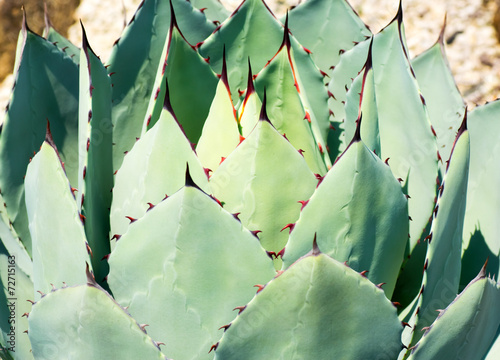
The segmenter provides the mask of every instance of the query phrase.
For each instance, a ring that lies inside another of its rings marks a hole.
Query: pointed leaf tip
[[[266,105],[267,107],[267,99],[266,90],[264,87],[264,93],[262,103],[261,111],[259,119],[261,121],[266,121],[270,123],[271,125],[271,123],[267,114]]]
[[[189,169],[189,165],[190,164],[186,163],[186,169],[185,182],[185,186],[188,187],[193,187],[198,189],[201,190],[197,184],[194,181],[191,176]]]
[[[24,38],[26,38],[26,36],[27,32],[31,32],[31,30],[28,25],[27,20],[26,10],[23,4],[21,7],[21,10],[23,14],[22,24],[22,28],[21,32],[22,32]]]
[[[95,53],[90,46],[84,26],[81,20],[80,19],[80,23],[82,31],[82,47],[84,50],[87,56],[88,56],[88,51],[92,52],[95,56]]]
[[[402,0],[399,1],[398,11],[396,15],[395,20],[397,20],[399,25],[401,25],[403,22],[403,11]]]
[[[467,131],[467,107],[465,108],[464,117],[462,123],[460,127],[457,132],[452,148],[449,159],[447,160],[446,171],[448,171],[449,166],[451,158],[453,155],[454,150],[457,142],[458,140],[465,131]]]
[[[334,164],[335,165],[343,156],[351,146],[354,143],[361,141],[361,136],[360,131],[362,116],[361,112],[360,112],[356,121],[356,129],[353,137],[351,141],[342,154],[341,154],[335,159]],[[317,179],[318,177],[318,186],[320,185],[323,179],[324,178],[317,174],[316,175]]]
[[[467,130],[467,106],[465,109],[463,120],[461,125],[457,133],[457,137],[461,136],[462,133]]]
[[[444,37],[447,21],[447,13],[445,13],[443,24],[441,29],[440,32],[437,42],[438,43],[442,46],[444,46],[445,41]]]
[[[364,66],[364,71],[362,80],[362,84],[359,101],[359,106],[357,123],[358,125],[360,124],[362,115],[361,112],[363,100],[365,89],[366,80],[368,73],[372,68],[372,54],[373,40],[373,36],[370,42],[367,58],[367,59]],[[357,126],[356,131],[357,132],[358,131],[358,127]],[[360,133],[359,135],[358,142],[360,138]],[[355,133],[355,137],[356,139],[356,135]]]
[[[487,258],[477,277],[477,279],[481,279],[486,277],[486,270],[489,259],[489,257],[487,257]]]
[[[315,232],[314,236],[313,243],[312,253],[310,253],[314,256],[317,256],[321,254],[321,252],[318,246],[317,241],[317,235]]]
[[[165,79],[165,95],[164,99],[163,108],[164,109],[170,112],[174,117],[175,118],[174,112],[171,104],[169,91],[169,87],[167,79]]]
[[[50,123],[48,119],[47,118],[46,130],[45,141],[57,151],[57,149],[54,141],[53,138],[50,127]]]
[[[172,30],[175,26],[176,28],[178,27],[174,10],[172,0],[169,0],[170,10],[171,15],[170,32],[172,32]]]
[[[285,48],[290,49],[291,45],[290,40],[290,33],[288,25],[288,12],[287,10],[284,27],[284,32],[283,41],[280,48],[287,47]]]
[[[58,150],[52,135],[50,128],[50,123],[48,119],[47,118],[46,134],[45,138],[45,142],[51,146],[54,150],[59,160],[64,171],[65,171],[65,167],[63,162],[61,158]]]
[[[248,57],[248,76],[247,85],[246,98],[248,98],[250,94],[254,93],[255,91],[254,85],[253,82],[253,76],[251,66],[250,57]]]
[[[357,124],[356,128],[355,133],[351,142],[352,143],[358,142],[361,141],[361,136],[360,131],[362,119],[362,114],[360,114],[357,121],[356,120]]]
[[[365,75],[364,75],[366,78],[366,72],[372,69],[373,65],[372,58],[373,52],[372,47],[373,49],[373,43],[374,39],[372,36],[369,46],[367,59],[364,66],[365,70]],[[363,80],[364,82],[364,79]]]
[[[47,4],[48,3],[44,2],[44,20],[45,24],[46,32],[48,35],[50,28],[52,28],[53,27],[49,17],[48,12]]]
[[[229,92],[230,92],[229,83],[227,73],[227,67],[226,56],[225,43],[223,46],[223,58],[222,56],[223,62],[222,67],[221,78],[220,78],[226,87],[228,91]]]
[[[90,286],[94,286],[95,288],[97,284],[95,278],[93,274],[90,270],[89,264],[90,263],[86,262],[86,268],[87,284]]]

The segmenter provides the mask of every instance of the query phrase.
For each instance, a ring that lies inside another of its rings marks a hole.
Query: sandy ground
[[[446,13],[447,15],[446,37],[450,43],[446,49],[450,65],[458,86],[469,107],[500,97],[500,46],[492,25],[494,13],[497,7],[494,0],[403,0],[404,20],[408,45],[411,55],[415,56],[429,47],[436,41]],[[76,11],[75,18],[82,20],[87,30],[87,34],[94,50],[105,62],[109,54],[112,43],[118,38],[125,24],[132,16],[140,0],[82,0],[80,7]],[[377,32],[393,18],[397,10],[399,0],[380,0],[376,2],[368,0],[350,0],[350,3],[373,32]],[[288,5],[297,5],[296,1],[273,0],[268,2],[271,9],[278,15],[284,14]],[[12,81],[10,76],[0,88],[0,104],[6,104],[9,94]],[[81,44],[81,31],[79,23],[70,28],[68,37],[76,44]],[[239,0],[223,0],[224,5],[231,10],[239,4]]]

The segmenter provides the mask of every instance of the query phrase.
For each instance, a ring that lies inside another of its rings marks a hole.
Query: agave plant
[[[307,0],[290,11],[284,19],[277,19],[262,0],[246,0],[230,15],[217,1],[143,0],[105,65],[92,50],[84,30],[81,50],[62,37],[48,24],[43,37],[34,34],[23,21],[15,68],[16,81],[0,135],[0,273],[4,291],[0,293],[1,359],[366,359],[497,359],[500,354],[500,286],[495,279],[500,270],[499,126],[500,102],[495,101],[468,112],[447,65],[442,32],[436,44],[411,61],[407,53],[401,4],[395,19],[377,34],[372,34],[345,0]]]

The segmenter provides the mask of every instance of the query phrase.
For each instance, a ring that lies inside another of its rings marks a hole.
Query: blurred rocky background
[[[22,21],[22,6],[24,5],[29,17],[29,24],[31,29],[37,33],[41,34],[45,25],[44,18],[44,1],[40,0],[0,0],[0,82],[8,75],[12,73],[17,41]],[[63,33],[67,33],[68,28],[75,22],[74,12],[80,3],[80,0],[45,0],[48,11],[51,15],[52,20]]]
[[[407,41],[411,56],[416,56],[434,43],[437,39],[446,13],[447,23],[445,36],[447,44],[446,50],[451,68],[460,91],[470,107],[496,99],[500,96],[500,0],[403,0],[404,18]],[[0,80],[0,106],[6,106],[13,80],[12,74],[15,49],[22,20],[21,5],[25,7],[30,28],[41,35],[44,25],[44,1],[47,6],[51,21],[55,28],[66,36],[77,45],[81,43],[81,30],[77,20],[81,19],[86,28],[89,40],[94,50],[105,62],[109,55],[113,42],[118,38],[126,23],[133,15],[141,0],[0,0]],[[398,0],[349,0],[350,3],[373,32],[377,32],[386,25],[395,15],[399,4]],[[278,15],[284,14],[287,8],[297,4],[297,0],[268,0],[268,5]],[[239,5],[240,0],[222,0],[223,4],[231,11]]]

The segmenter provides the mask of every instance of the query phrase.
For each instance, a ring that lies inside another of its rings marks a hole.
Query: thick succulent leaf
[[[408,247],[406,248],[405,257],[402,264],[400,273],[397,279],[396,286],[393,293],[392,300],[400,303],[401,307],[400,318],[403,320],[407,320],[411,314],[410,313],[414,308],[414,301],[421,288],[423,273],[422,269],[423,269],[425,263],[427,248],[427,241],[422,241],[417,243],[411,254],[408,254]],[[428,229],[424,232],[429,233],[431,224],[429,222]]]
[[[321,182],[316,191],[303,209],[290,237],[283,257],[284,267],[288,267],[299,258],[311,250],[311,240],[316,234],[318,246],[328,255],[341,262],[346,262],[350,267],[359,272],[367,270],[367,277],[376,284],[383,282],[386,295],[389,299],[393,291],[403,258],[408,236],[408,204],[400,185],[393,176],[388,166],[370,151],[358,138],[350,146]]]
[[[127,154],[115,178],[115,185],[113,189],[113,200],[111,208],[111,234],[122,235],[127,231],[130,221],[126,216],[137,219],[144,215],[152,204],[156,204],[162,201],[166,195],[171,195],[185,185],[186,162],[194,180],[203,190],[208,191],[208,180],[199,160],[181,129],[174,116],[166,106],[163,110],[157,123],[137,141],[133,148]]]
[[[326,150],[326,146],[324,143],[320,151],[318,139],[314,135],[314,128],[318,126],[317,122],[313,123],[310,115],[306,110],[301,100],[301,96],[297,90],[298,87],[294,70],[293,51],[284,41],[283,45],[275,56],[256,77],[255,87],[261,99],[266,91],[269,117],[274,126],[281,134],[285,134],[290,143],[298,150],[303,150],[304,157],[311,170],[315,173],[323,175],[327,172],[327,168],[324,158]]]
[[[26,196],[26,204],[29,221],[29,227],[33,242],[33,280],[35,290],[45,293],[52,289],[51,284],[59,286],[64,282],[70,285],[85,283],[86,279],[84,268],[89,259],[84,228],[78,211],[76,202],[60,160],[55,149],[47,141],[42,144],[41,149],[35,156],[28,167],[25,180]]]
[[[390,158],[389,163],[394,176],[404,180],[404,185],[408,190],[408,195],[412,198],[409,202],[409,214],[413,220],[410,224],[410,253],[421,238],[424,230],[432,213],[436,194],[436,180],[438,173],[436,140],[431,128],[428,114],[407,56],[402,19],[402,12],[401,7],[398,14],[390,24],[374,37],[372,48],[373,76],[375,87],[375,97],[376,111],[378,115],[378,125],[381,151],[378,155],[383,159]],[[348,96],[353,103],[359,103],[360,94],[350,90]],[[345,138],[349,139],[353,134],[347,132],[348,127],[352,131],[355,126],[346,126]],[[346,121],[353,122],[357,118],[347,117]],[[366,125],[362,123],[362,134]],[[366,123],[372,129],[371,123]]]
[[[299,42],[307,48],[312,51],[312,56],[314,61],[322,71],[329,72],[331,66],[335,66],[339,62],[341,53],[353,47],[356,43],[364,40],[372,35],[371,32],[362,21],[346,0],[308,0],[301,3],[290,11],[288,16],[290,29]]]
[[[157,0],[145,0],[140,4],[139,8],[120,38],[115,44],[109,62],[108,72],[112,74],[113,88],[113,108],[114,140],[116,144],[114,154],[114,168],[118,169],[123,159],[123,153],[133,147],[136,137],[140,136],[143,123],[151,96],[155,88],[155,77],[159,68],[163,66],[162,50],[166,41],[171,17],[169,1]],[[205,16],[188,1],[182,0],[172,0],[172,6],[179,13],[178,22],[187,40],[194,45],[209,36],[216,26],[207,20]]]
[[[317,143],[322,145],[323,150],[327,148],[326,141],[330,125],[328,103],[328,92],[324,83],[324,76],[313,61],[310,52],[306,49],[293,37],[289,37],[291,48],[293,48],[289,56],[290,62],[293,66],[293,71],[298,87],[301,100],[311,119],[312,130]],[[330,160],[325,151],[324,160],[327,166],[331,166]]]
[[[484,360],[495,360],[499,358],[500,356],[500,325],[497,331],[496,337],[485,357]]]
[[[352,138],[352,135],[346,136],[344,132],[344,124],[346,117],[345,109],[348,89],[351,88],[353,80],[357,77],[366,61],[368,54],[370,45],[370,41],[364,41],[359,43],[351,49],[342,54],[340,61],[335,67],[331,73],[331,78],[328,86],[329,96],[328,105],[331,112],[331,120],[333,128],[329,135],[329,139],[328,143],[330,150],[330,156],[333,161],[344,151]]]
[[[45,27],[43,35],[47,40],[51,42],[56,46],[63,52],[67,54],[77,65],[80,61],[80,49],[72,43],[65,37],[55,30],[49,18],[47,13],[47,9],[45,7]]]
[[[282,42],[283,30],[281,23],[276,19],[263,0],[245,0],[225,22],[204,41],[199,50],[203,56],[210,59],[210,64],[217,73],[221,72],[223,61],[223,47],[225,46],[230,88],[233,89],[233,101],[237,100],[237,90],[242,90],[246,88],[247,77],[246,66],[249,57],[255,72],[259,72],[274,55]]]
[[[474,278],[474,270],[477,270],[486,259],[489,259],[487,266],[487,273],[497,278],[500,273],[500,254],[498,253],[494,254],[486,242],[485,238],[480,229],[476,228],[474,232],[467,237],[468,243],[468,247],[465,249],[462,248],[462,264],[459,291],[463,290],[468,283]],[[469,178],[471,175],[469,172]]]
[[[395,359],[402,346],[400,339],[402,326],[397,317],[395,308],[381,290],[353,270],[323,254],[314,254],[303,258],[265,286],[236,318],[225,332],[216,350],[215,360],[236,359],[240,360],[255,359],[371,359],[382,358]]]
[[[234,213],[238,213],[243,225],[252,231],[260,231],[259,236],[262,245],[266,250],[278,253],[285,245],[288,238],[288,231],[281,231],[286,225],[294,222],[298,219],[300,212],[300,206],[299,201],[308,199],[314,191],[317,181],[315,177],[308,167],[304,159],[294,147],[266,120],[261,120],[252,132],[221,165],[211,177],[210,182],[214,195],[224,203],[227,210]]]
[[[25,19],[24,17],[23,25],[24,25],[19,32],[17,40],[15,56],[14,63],[14,68],[13,74],[16,75],[16,73],[19,69],[21,60],[22,60],[22,56],[24,48],[26,35],[26,31],[28,31],[27,24]],[[24,12],[23,15],[25,14]]]
[[[424,273],[421,287],[412,317],[409,322],[412,327],[407,329],[407,334],[412,334],[412,346],[422,337],[421,330],[431,324],[438,314],[436,310],[445,308],[451,303],[458,291],[460,278],[462,234],[466,202],[469,167],[469,157],[470,145],[469,134],[465,126],[465,119],[455,142],[447,172],[440,188],[440,194],[434,210],[434,216],[430,233],[425,239],[429,242],[424,267]]]
[[[112,142],[111,101],[111,82],[106,70],[101,62],[89,46],[83,27],[84,39],[80,57],[79,125],[79,180],[77,202],[80,212],[84,217],[85,232],[92,252],[92,265],[97,278],[102,281],[108,273],[108,266],[101,259],[110,252],[109,234],[110,228],[109,217],[111,202],[111,192],[113,185]]]
[[[238,109],[238,119],[241,130],[241,135],[245,138],[249,135],[258,123],[262,106],[261,100],[255,90],[253,83],[253,75],[250,67],[248,77],[248,83],[246,91],[245,96]]]
[[[439,40],[430,48],[412,60],[412,65],[421,91],[426,103],[432,125],[437,137],[438,150],[442,159],[440,166],[441,173],[444,174],[446,165],[445,160],[449,159],[454,140],[465,111],[465,104],[453,78],[445,53],[443,33],[444,27]]]
[[[215,23],[221,23],[231,14],[223,5],[219,0],[190,0],[191,4],[196,8],[201,10],[205,14],[207,18]]]
[[[363,75],[355,78],[349,91],[353,93],[361,94],[359,98],[354,99],[348,95],[345,110],[347,119],[344,123],[345,131],[345,136],[353,136],[356,130],[357,124],[357,120],[361,113],[363,118],[361,130],[361,137],[368,148],[376,154],[381,154],[380,134],[376,94],[375,90],[374,75],[372,65],[372,55],[370,50]]]
[[[467,192],[467,204],[463,235],[464,239],[463,248],[464,252],[475,247],[481,249],[478,253],[483,253],[480,257],[484,261],[484,255],[493,254],[492,263],[488,267],[489,271],[498,275],[498,257],[500,253],[500,207],[500,194],[497,187],[500,182],[500,143],[499,139],[500,127],[499,117],[500,111],[500,101],[496,101],[476,108],[468,116],[468,126],[470,130],[471,152],[469,179],[469,184]],[[490,267],[496,263],[496,269]]]
[[[171,19],[169,35],[163,49],[162,58],[165,62],[158,67],[154,88],[143,123],[142,135],[156,123],[160,115],[164,102],[167,84],[172,90],[169,96],[171,104],[178,120],[189,140],[194,143],[198,142],[205,121],[209,113],[210,107],[215,94],[218,80],[215,74],[207,63],[192,46],[188,43],[178,27],[175,15]]]
[[[134,318],[149,325],[148,332],[154,339],[165,343],[164,353],[171,359],[210,359],[208,352],[219,336],[217,329],[234,317],[231,309],[248,302],[255,293],[253,285],[265,283],[275,274],[272,262],[255,237],[214,200],[194,186],[189,176],[187,186],[154,207],[143,217],[132,224],[126,234],[121,237],[109,259],[110,271],[108,282],[117,301],[128,308]]]
[[[23,332],[28,329],[28,322],[27,317],[22,315],[31,311],[31,304],[26,300],[33,300],[34,293],[33,284],[31,280],[18,265],[20,258],[17,253],[8,251],[0,242],[0,287],[3,291],[0,291],[0,359],[17,359],[28,360],[33,359],[31,352],[31,346],[28,336]]]
[[[21,359],[33,359],[31,352],[31,345],[27,336],[22,332],[28,328],[27,319],[23,314],[30,311],[31,305],[27,300],[32,300],[34,296],[33,283],[31,279],[33,270],[33,264],[23,245],[11,225],[9,225],[9,220],[5,218],[6,213],[3,204],[3,200],[0,195],[0,270],[0,289],[4,289],[0,293],[0,359],[4,360]]]
[[[32,254],[32,248],[24,199],[24,176],[30,159],[44,141],[47,119],[52,124],[54,140],[60,150],[61,158],[65,162],[68,176],[72,184],[76,187],[78,162],[77,135],[78,82],[78,67],[73,61],[50,42],[29,31],[24,24],[23,30],[22,50],[18,50],[19,54],[15,85],[1,131],[0,142],[0,188],[8,210],[8,215],[28,252]]]
[[[16,255],[16,266],[20,268],[27,276],[31,277],[33,270],[32,260],[26,249],[16,233],[8,216],[3,198],[0,194],[0,241],[8,253]]]
[[[322,144],[322,148],[326,148],[326,139],[329,128],[329,111],[327,103],[328,97],[328,93],[324,85],[323,80],[324,75],[316,66],[312,60],[310,52],[301,45],[298,42],[294,37],[290,36],[286,22],[285,24],[284,39],[277,53],[287,51],[288,57],[294,80],[297,84],[298,94],[305,110],[309,115],[314,136],[317,142]],[[247,97],[253,93],[253,87],[247,79],[247,89],[250,85],[252,89],[245,97],[244,102],[248,101]],[[247,130],[251,130],[258,119],[258,115],[254,120],[253,125]],[[249,133],[244,129],[246,124],[241,124],[243,133]],[[329,157],[325,157],[325,161],[330,165]],[[261,96],[263,91],[261,88],[259,92]],[[291,48],[293,49],[293,56]],[[276,54],[273,59],[277,56]]]
[[[63,36],[57,32],[54,28],[50,27],[47,32],[45,36],[46,39],[51,42],[56,46],[63,52],[68,56],[78,65],[80,60],[79,54],[81,50],[73,44]]]
[[[0,344],[0,359],[3,360],[13,360],[13,358],[7,350],[3,348],[2,349]]]
[[[235,110],[232,101],[225,73],[225,69],[223,69],[223,75],[217,86],[216,92],[207,118],[203,127],[202,133],[196,148],[196,151],[203,166],[215,172],[222,160],[227,157],[238,145],[240,141],[240,134]]]
[[[441,311],[438,317],[434,322],[425,332],[422,338],[412,350],[409,360],[419,360],[462,359],[479,360],[483,359],[496,335],[500,322],[500,285],[486,276],[485,268],[483,270],[446,309]]]
[[[101,288],[94,284],[88,284],[79,286],[60,289],[47,294],[34,305],[29,317],[29,337],[32,345],[34,358],[38,360],[61,359],[73,359],[77,360],[90,359],[157,359],[166,360],[158,346],[133,318]]]

